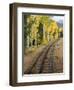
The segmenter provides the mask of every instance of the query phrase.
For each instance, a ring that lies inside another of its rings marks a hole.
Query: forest
[[[37,49],[35,48],[42,45],[48,45],[46,44],[50,43],[51,40],[59,38],[61,36],[63,36],[63,28],[58,25],[56,21],[52,19],[50,15],[24,15],[24,48],[27,48],[31,50],[32,52],[33,49]]]

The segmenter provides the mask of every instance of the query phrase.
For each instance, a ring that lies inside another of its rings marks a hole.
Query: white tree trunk
[[[45,41],[45,28],[43,26],[43,41]]]
[[[35,46],[37,46],[37,33],[35,31]]]
[[[33,46],[32,43],[33,45],[33,40],[34,39],[30,38],[31,43],[31,47]]]
[[[48,31],[47,36],[48,42],[49,40],[49,33]]]
[[[27,48],[29,48],[29,36],[27,36]]]

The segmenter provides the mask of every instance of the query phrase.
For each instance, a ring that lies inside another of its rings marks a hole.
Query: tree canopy
[[[57,22],[55,20],[51,20],[53,19],[49,16],[47,15],[27,15],[25,16],[24,17],[24,22],[25,20],[24,27],[24,38],[27,43],[28,41],[28,43],[30,46],[32,42],[32,44],[38,44],[36,45],[41,44],[45,44],[49,43],[49,40],[52,40],[54,38],[55,39],[59,37],[59,32],[61,32],[62,31],[63,33],[63,29],[62,28],[58,26]]]

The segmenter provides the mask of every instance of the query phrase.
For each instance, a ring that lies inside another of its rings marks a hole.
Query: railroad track
[[[54,60],[54,57],[52,56],[53,54],[52,54],[54,50],[54,45],[59,39],[56,40],[47,45],[41,52],[41,53],[38,54],[37,56],[35,56],[34,60],[33,60],[33,62],[31,63],[30,67],[24,73],[24,74],[53,73],[54,72],[54,69],[53,69],[53,60]],[[50,57],[47,56],[48,53],[50,49],[51,50]],[[51,50],[51,48],[53,49]],[[53,47],[53,48],[52,48]]]

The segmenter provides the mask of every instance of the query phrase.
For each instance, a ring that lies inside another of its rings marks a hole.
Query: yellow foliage
[[[45,38],[42,43],[43,44],[45,45],[49,43],[48,42]]]
[[[36,35],[38,33],[39,29],[38,27],[39,27],[40,23],[43,25],[43,28],[45,30],[46,35],[49,33],[50,35],[49,35],[50,39],[54,39],[54,37],[55,37],[55,39],[58,38],[58,29],[60,33],[61,31],[63,31],[63,29],[58,27],[57,22],[53,20],[50,21],[49,17],[48,16],[45,16],[44,15],[42,16],[42,15],[30,15],[27,20],[28,22],[28,24],[31,23],[31,28],[30,28],[30,36],[32,39],[35,39],[36,38]],[[47,39],[49,37],[45,36],[45,39],[43,40],[42,44],[47,44],[48,43],[48,39]],[[49,21],[50,21],[50,22]],[[32,22],[32,23],[31,22]],[[55,33],[55,34],[54,33]],[[53,34],[54,34],[54,35]],[[54,35],[55,35],[55,36]]]

